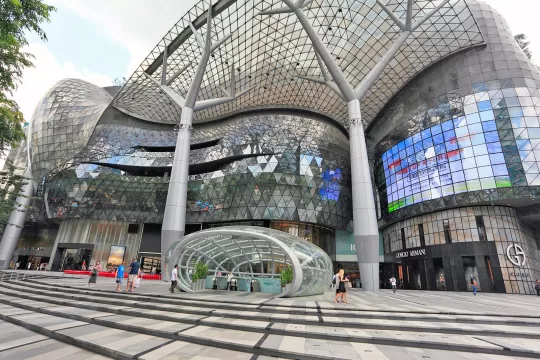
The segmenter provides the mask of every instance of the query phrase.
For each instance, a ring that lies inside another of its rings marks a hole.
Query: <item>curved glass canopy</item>
[[[293,235],[276,230],[258,227],[240,226],[230,226],[204,230],[185,236],[171,246],[167,271],[170,271],[175,264],[179,264],[178,283],[183,291],[192,292],[192,283],[190,275],[195,270],[195,264],[200,261],[208,265],[210,283],[220,272],[224,276],[229,272],[242,283],[250,283],[254,280],[258,280],[261,284],[261,292],[280,292],[280,270],[288,266],[293,268],[293,282],[278,296],[304,296],[324,293],[328,287],[332,277],[332,261],[325,252],[314,244]],[[249,291],[249,286],[238,288]]]
[[[212,39],[222,39],[229,34],[234,34],[211,56],[199,94],[199,100],[222,97],[222,88],[231,79],[230,67],[234,64],[238,91],[256,85],[255,89],[238,100],[196,112],[194,123],[218,119],[247,110],[273,107],[306,109],[327,116],[347,126],[347,104],[327,86],[304,78],[322,78],[321,70],[309,38],[294,14],[284,13],[272,16],[260,16],[261,11],[285,6],[283,0],[212,0],[200,0],[165,35],[138,68],[114,100],[113,105],[125,112],[139,118],[160,123],[178,123],[181,116],[181,108],[143,74],[152,75],[157,80],[161,73],[165,46],[168,54],[167,78],[186,66],[186,70],[169,85],[177,93],[185,96],[192,82],[201,53],[190,24],[202,34],[206,29],[207,8],[212,4],[214,17]],[[408,0],[314,0],[308,7],[306,15],[350,83],[355,86],[375,67],[384,53],[401,35],[400,29],[383,9],[382,3],[399,18],[405,22]],[[414,76],[435,62],[458,50],[483,43],[483,37],[465,1],[451,0],[432,16],[412,34],[363,98],[362,103],[362,117],[366,124],[370,123],[391,97]],[[441,4],[443,0],[415,0],[411,16],[416,21],[424,17]]]

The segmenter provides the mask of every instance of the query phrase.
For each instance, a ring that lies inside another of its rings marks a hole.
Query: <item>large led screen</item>
[[[388,211],[391,212],[403,207],[424,201],[464,192],[511,186],[490,102],[486,101],[477,103],[479,112],[453,119],[424,130],[402,141],[384,153],[382,157],[388,198]]]

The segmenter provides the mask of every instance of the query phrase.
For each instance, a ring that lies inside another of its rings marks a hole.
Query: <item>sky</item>
[[[33,34],[28,34],[29,45],[26,50],[34,55],[34,68],[29,68],[24,71],[22,81],[14,95],[27,121],[29,121],[36,105],[44,94],[58,81],[65,78],[79,78],[101,86],[111,86],[115,78],[128,78],[164,35],[198,0],[44,0],[49,4],[57,7],[57,12],[53,13],[50,22],[43,25],[49,41],[43,42]],[[531,42],[530,46],[536,63],[540,65],[540,33],[537,23],[540,12],[540,0],[484,0],[504,15],[508,21],[514,34],[525,33]]]

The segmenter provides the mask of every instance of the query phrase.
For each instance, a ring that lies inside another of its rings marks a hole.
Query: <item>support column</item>
[[[362,289],[366,291],[377,291],[379,288],[379,235],[372,183],[365,138],[364,131],[361,119],[360,100],[353,100],[348,103],[349,118],[350,124],[349,130],[350,142],[351,174],[353,205],[354,237],[359,264],[362,284]]]
[[[187,200],[187,189],[189,178],[189,168],[190,144],[193,114],[193,109],[185,106],[182,110],[175,151],[170,178],[161,234],[161,258],[162,280],[169,281],[172,269],[167,265],[171,255],[169,250],[170,246],[184,236]]]
[[[28,180],[27,184],[22,186],[21,191],[22,196],[18,196],[16,200],[17,205],[10,215],[9,222],[6,226],[0,244],[0,270],[7,269],[15,251],[20,235],[25,223],[27,213],[26,208],[30,207],[31,203],[31,198],[33,195],[33,180]],[[31,177],[30,171],[27,171],[26,177]]]

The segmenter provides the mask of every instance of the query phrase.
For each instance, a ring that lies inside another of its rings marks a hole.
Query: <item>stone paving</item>
[[[295,359],[477,359],[515,359],[540,358],[540,299],[534,296],[495,294],[480,294],[405,291],[394,294],[390,291],[371,293],[349,291],[349,304],[334,303],[332,292],[308,298],[274,299],[266,294],[216,291],[206,291],[195,294],[179,293],[169,294],[165,282],[144,281],[135,294],[114,291],[114,279],[99,279],[95,288],[86,288],[87,279],[44,278],[0,282],[0,320],[35,331],[49,341],[61,341],[79,349],[89,350],[106,357],[122,359],[263,359],[267,357]],[[13,351],[0,348],[0,358],[5,351]],[[0,337],[0,347],[5,342]]]

